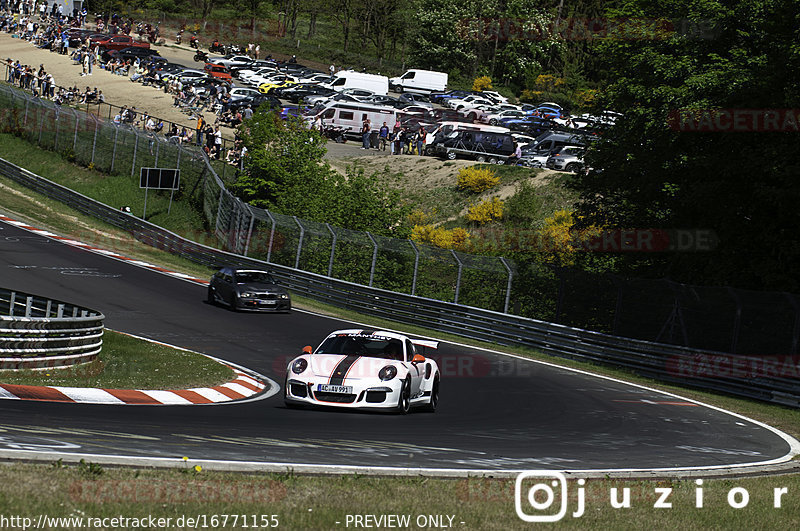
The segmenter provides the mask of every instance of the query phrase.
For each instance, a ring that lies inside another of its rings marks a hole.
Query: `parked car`
[[[279,96],[294,103],[300,103],[305,97],[314,95],[327,96],[332,96],[336,94],[334,90],[325,88],[318,85],[296,85],[284,88]]]
[[[254,96],[245,96],[229,102],[229,109],[233,111],[246,108],[248,105],[254,111],[262,105],[266,104],[271,109],[281,109],[281,104],[279,100],[273,96],[260,93]]]
[[[236,87],[231,89],[229,93],[231,103],[233,102],[247,97],[262,96],[257,89],[255,89],[244,87]]]
[[[483,114],[479,119],[482,123],[486,123],[490,125],[498,125],[500,121],[507,118],[518,119],[522,119],[526,116],[524,112],[520,110],[504,110],[497,112],[491,112]]]
[[[471,95],[476,94],[470,91],[458,90],[451,90],[446,92],[437,92],[431,93],[429,97],[433,103],[444,105],[448,100],[456,98],[462,98]]]
[[[159,58],[158,61],[163,61],[163,63],[168,63],[167,59],[161,57],[158,51],[148,48],[141,47],[135,46],[137,47],[130,47],[119,50],[110,50],[106,53],[108,58],[118,58],[124,61],[130,60],[134,61],[137,59],[144,59]]]
[[[552,153],[546,162],[546,168],[576,173],[584,167],[583,156],[586,148],[577,146],[564,146]]]
[[[223,267],[212,276],[207,291],[207,302],[211,304],[221,303],[227,305],[231,310],[272,311],[288,312],[291,308],[291,299],[286,289],[278,285],[270,273],[260,270]]]
[[[125,35],[114,35],[104,39],[99,37],[95,38],[92,38],[92,44],[108,50],[121,50],[130,47],[139,47],[150,48],[150,44],[147,42],[140,42],[129,36]]]
[[[250,64],[253,60],[249,57],[245,55],[227,55],[223,57],[215,57],[209,58],[207,62],[214,64],[217,64],[225,66],[229,68],[238,66],[242,66]]]
[[[487,108],[492,108],[493,102],[487,99],[477,95],[470,95],[463,98],[454,98],[447,101],[445,105],[453,109],[461,110],[483,106]]]
[[[410,93],[404,93],[397,97],[398,101],[425,107],[432,108],[434,107],[428,96],[422,94]]]

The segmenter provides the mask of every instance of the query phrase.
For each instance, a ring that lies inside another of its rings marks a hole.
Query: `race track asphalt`
[[[32,449],[59,452],[266,462],[496,470],[553,469],[580,470],[716,466],[761,462],[786,456],[791,447],[780,435],[748,420],[655,391],[568,370],[442,342],[436,356],[442,369],[440,409],[435,413],[414,413],[406,416],[327,410],[292,410],[284,407],[281,393],[261,401],[215,406],[111,406],[0,400],[0,449]],[[87,306],[105,313],[107,327],[213,355],[250,368],[282,384],[287,361],[299,353],[304,345],[316,345],[329,331],[353,325],[334,319],[299,311],[285,315],[236,313],[206,304],[204,287],[69,246],[0,222],[0,286]]]

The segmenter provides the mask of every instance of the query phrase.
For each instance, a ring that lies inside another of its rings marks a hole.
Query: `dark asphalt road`
[[[220,406],[100,406],[0,400],[0,448],[30,449],[159,457],[181,457],[245,461],[385,466],[519,470],[532,468],[585,469],[688,467],[760,462],[785,456],[790,445],[773,432],[751,422],[709,408],[690,405],[669,395],[562,369],[443,343],[437,355],[443,372],[440,410],[434,414],[417,413],[402,417],[382,414],[285,409],[280,394],[261,401]],[[204,303],[205,288],[75,248],[0,223],[0,286],[85,305],[105,313],[107,327],[211,354],[248,367],[282,383],[286,361],[308,344],[316,344],[331,330],[349,325],[338,320],[297,311],[287,315],[233,313]]]

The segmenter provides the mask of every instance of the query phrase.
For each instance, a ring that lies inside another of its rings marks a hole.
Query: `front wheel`
[[[209,287],[207,291],[207,302],[212,305],[215,305],[216,303],[213,287]]]
[[[482,163],[486,161],[486,160],[485,156],[481,155],[477,155],[479,156],[476,156],[476,161],[480,163]]]
[[[494,157],[492,157],[488,160],[489,164],[498,164],[498,159]]]
[[[407,414],[410,410],[410,399],[411,383],[409,378],[406,378],[403,382],[398,400],[398,404],[396,409],[397,413],[403,415]]]
[[[446,155],[446,158],[449,160],[455,160],[456,158],[456,153],[452,151],[448,151]]]

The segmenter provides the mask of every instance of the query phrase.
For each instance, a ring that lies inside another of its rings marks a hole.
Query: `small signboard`
[[[179,189],[180,173],[180,169],[162,168],[148,168],[142,167],[140,173],[140,188],[145,188],[145,193],[143,219],[146,219],[147,197],[149,189],[164,190],[171,190],[170,201],[168,209],[168,215],[171,210],[171,205],[173,200],[174,192]]]
[[[140,175],[140,188],[168,190],[178,190],[180,177],[180,169],[152,168],[146,168],[142,167]]]

